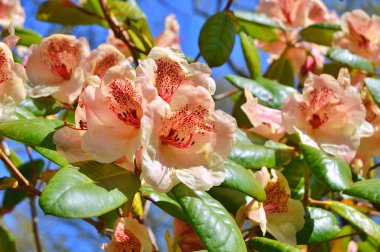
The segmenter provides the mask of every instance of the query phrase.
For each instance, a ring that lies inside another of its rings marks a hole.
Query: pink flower
[[[123,41],[118,38],[116,38],[112,30],[109,30],[109,33],[106,40],[108,44],[109,44],[113,46],[119,50],[125,57],[129,57],[132,56],[131,50],[129,48]],[[123,32],[124,36],[126,39],[129,39],[127,32]]]
[[[361,10],[354,10],[354,11],[345,13],[342,18],[342,31],[335,34],[334,45],[341,48],[347,49],[358,55],[363,57],[369,60],[374,64],[380,64],[380,17],[375,15],[374,14],[371,18],[368,14]]]
[[[155,247],[152,243],[147,228],[136,220],[132,218],[128,217],[124,217],[117,220],[115,224],[114,231],[111,242],[108,244],[103,244],[102,247],[106,252],[127,252],[140,251],[149,252],[156,251]]]
[[[277,141],[285,134],[285,130],[282,124],[281,111],[263,106],[258,103],[258,99],[253,97],[250,89],[247,85],[244,90],[246,98],[246,103],[241,106],[241,108],[247,116],[251,123],[254,127],[248,130],[271,139]]]
[[[178,243],[180,247],[182,252],[190,252],[205,249],[205,246],[201,240],[195,232],[190,224],[181,220],[174,218],[173,225],[173,236],[175,241],[178,241]]]
[[[31,48],[31,53],[28,58],[26,65],[26,70],[31,86],[31,97],[38,97],[51,95],[62,103],[72,103],[76,100],[80,93],[84,82],[84,75],[81,67],[81,63],[85,58],[89,51],[88,42],[83,38],[77,39],[73,36],[59,34],[55,34],[42,40],[41,45],[33,45]]]
[[[165,27],[164,31],[159,34],[156,39],[156,46],[167,47],[172,47],[178,49],[180,49],[179,36],[179,29],[180,29],[178,21],[176,19],[174,14],[173,14],[166,16],[165,23]]]
[[[7,28],[11,23],[15,26],[18,27],[22,27],[24,23],[25,19],[25,15],[24,10],[21,5],[19,0],[0,0],[0,24],[3,28]]]
[[[369,123],[365,121],[366,112],[359,94],[350,84],[350,77],[347,69],[341,69],[337,80],[329,75],[323,74],[319,76],[311,74],[305,81],[303,94],[294,94],[285,101],[282,117],[285,128],[288,133],[292,134],[297,132],[300,136],[302,142],[312,146],[323,150],[328,153],[346,159],[349,163],[353,158],[358,148],[362,137],[370,136],[373,132],[373,128]]]
[[[173,94],[170,105],[158,97],[149,104],[146,115],[141,119],[143,145],[144,149],[142,155],[142,175],[146,182],[159,192],[166,192],[170,190],[177,184],[181,182],[193,189],[204,191],[221,184],[225,177],[225,173],[223,160],[226,159],[234,143],[236,127],[236,122],[234,118],[219,110],[214,111],[214,102],[209,92],[201,86],[183,85]]]
[[[248,218],[254,222],[259,224],[264,235],[267,231],[280,241],[295,246],[296,244],[296,232],[302,229],[305,222],[304,218],[305,212],[303,205],[299,200],[294,200],[290,198],[290,191],[288,183],[285,177],[279,172],[273,169],[271,171],[272,179],[266,167],[264,167],[255,174],[260,183],[264,187],[266,194],[266,200],[263,202],[259,202],[253,199],[246,208],[246,214]]]

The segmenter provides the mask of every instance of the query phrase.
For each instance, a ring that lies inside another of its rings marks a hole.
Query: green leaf
[[[288,86],[293,87],[294,83],[294,73],[293,68],[290,61],[289,60],[286,56],[286,50],[281,56],[280,58],[273,61],[268,68],[264,76],[265,77],[272,80],[276,80],[280,83],[282,83]]]
[[[225,63],[228,59],[232,51],[234,45],[235,39],[235,28],[233,20],[231,14],[226,12],[221,12],[214,15],[207,19],[201,30],[198,43],[199,45],[201,55],[206,61],[210,67],[220,66]]]
[[[92,161],[87,162],[81,162],[74,164],[77,167],[68,166],[60,169],[49,182],[45,188],[39,200],[40,206],[44,213],[60,217],[69,218],[85,218],[99,216],[108,212],[120,206],[128,200],[133,198],[134,195],[140,187],[140,181],[138,177],[132,173],[116,165],[110,164],[103,164]]]
[[[37,117],[31,112],[27,109],[23,107],[19,106],[17,106],[16,109],[15,115],[16,115],[18,119],[33,119]]]
[[[333,239],[340,231],[339,224],[334,215],[330,212],[320,208],[306,207],[305,224],[303,228],[297,232],[297,243],[302,244],[307,244],[318,243],[329,240]]]
[[[240,95],[239,93],[238,99],[234,102],[233,112],[232,110],[232,115],[236,120],[237,121],[237,125],[242,128],[249,128],[253,127],[250,121],[244,112],[241,108],[241,107],[245,102],[246,104],[246,98],[244,93],[240,91],[239,90]]]
[[[359,181],[353,184],[347,189],[343,191],[343,193],[352,196],[369,200],[371,202],[375,203],[380,204],[380,179],[369,179],[367,180]]]
[[[21,102],[19,106],[23,107],[30,111],[31,112],[36,116],[43,116],[55,114],[59,112],[59,111],[63,109],[63,107],[62,107],[56,103],[55,99],[51,97],[44,97],[32,99],[32,98],[27,97],[26,99]]]
[[[327,23],[317,23],[309,26],[301,30],[300,34],[303,40],[321,45],[327,46],[331,46],[332,45],[333,37],[334,33],[341,30],[341,29],[340,25]]]
[[[290,198],[298,199],[302,199],[302,198],[304,194],[304,182],[305,172],[308,168],[305,161],[297,157],[284,167],[282,173],[286,178],[288,182],[291,192],[292,197]]]
[[[259,40],[267,42],[277,40],[280,36],[276,33],[276,29],[281,29],[281,26],[270,18],[262,14],[245,11],[233,11],[238,20],[240,26],[242,30],[246,31],[250,36]]]
[[[369,61],[365,59],[360,56],[356,55],[349,51],[345,49],[335,48],[330,48],[327,54],[327,55],[331,60],[342,63],[356,69],[360,69],[366,71],[372,74],[374,70],[372,65]]]
[[[0,190],[4,190],[10,188],[16,188],[18,186],[18,182],[15,178],[11,177],[1,177],[0,180]]]
[[[376,104],[380,107],[380,80],[372,78],[365,78],[365,83],[368,89]]]
[[[251,78],[256,79],[256,78],[261,76],[261,68],[259,55],[253,39],[250,37],[244,32],[239,33],[241,45],[243,52],[245,61]]]
[[[242,252],[247,251],[244,240],[240,231],[233,219],[223,206],[217,201],[204,192],[194,191],[182,184],[178,184],[172,191],[177,199],[183,210],[187,216],[190,223],[207,248],[210,252],[217,251],[223,252],[224,251],[240,251]]]
[[[107,23],[104,18],[77,5],[69,0],[50,0],[41,4],[37,12],[36,19],[43,21],[54,23],[58,23],[64,25],[88,25],[97,24],[108,28]]]
[[[274,252],[300,252],[300,250],[284,243],[282,243],[278,241],[262,237],[254,237],[256,238],[252,238],[249,242],[249,248],[253,248],[257,251]]]
[[[212,187],[207,193],[225,207],[227,211],[236,214],[239,209],[242,205],[246,205],[246,195],[242,193],[241,192],[231,188],[219,186],[215,187]]]
[[[9,252],[16,252],[16,246],[15,241],[12,235],[6,230],[1,225],[0,228],[0,251]]]
[[[376,248],[373,244],[368,241],[363,241],[365,242],[360,242],[356,245],[358,245],[358,252],[377,252],[379,251],[378,248]]]
[[[353,231],[351,226],[350,225],[346,225],[344,226],[343,226],[339,232],[340,233],[337,233],[336,237],[345,236],[347,236],[342,238],[333,240],[331,241],[332,249],[331,251],[347,251],[348,245],[352,238],[348,235],[352,234]]]
[[[224,164],[226,171],[226,177],[222,185],[228,187],[235,189],[252,197],[257,199],[259,201],[265,201],[265,197],[266,198],[264,189],[251,171],[248,170],[231,160],[226,159]]]
[[[292,94],[298,92],[294,88],[285,86],[274,81],[265,78],[259,77],[258,79],[254,80],[234,75],[228,75],[224,77],[232,84],[236,87],[243,90],[245,86],[249,86],[251,90],[252,94],[258,98],[260,103],[263,105],[278,109],[281,109],[286,98]]]
[[[310,168],[311,172],[317,177],[319,181],[325,185],[332,191],[340,191],[349,188],[352,182],[352,177],[351,170],[349,166],[346,161],[340,158],[330,156],[319,150],[305,144],[301,144],[300,147],[303,154],[306,162]]]
[[[32,30],[24,28],[15,28],[15,35],[19,37],[19,42],[18,40],[17,45],[24,46],[30,47],[32,44],[38,44],[41,42],[42,38],[42,36],[36,32]],[[9,31],[7,30],[3,30],[2,33],[2,37],[4,38],[9,35]]]
[[[65,166],[69,164],[69,162],[56,151],[48,149],[41,147],[36,146],[32,147],[35,151],[39,153],[46,158],[60,166]]]
[[[377,241],[379,241],[380,239],[380,226],[375,222],[359,211],[352,207],[340,202],[334,201],[327,201],[326,203],[330,206],[332,210],[345,219],[358,229],[363,232],[365,233]]]
[[[152,202],[167,213],[174,217],[182,220],[187,221],[186,216],[183,212],[178,202],[168,195],[172,194],[170,193],[161,193],[155,192],[151,186],[147,185],[143,185],[140,190],[142,195],[141,196],[148,200]]]
[[[13,140],[32,146],[37,146],[53,150],[57,149],[52,140],[55,130],[64,125],[63,122],[57,120],[37,119],[25,119],[21,120],[13,121],[6,122],[0,125],[0,134]]]

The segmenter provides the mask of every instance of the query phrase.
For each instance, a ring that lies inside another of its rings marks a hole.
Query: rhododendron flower
[[[267,231],[279,241],[292,245],[296,245],[296,232],[302,229],[305,222],[304,218],[305,212],[303,205],[299,200],[294,200],[290,198],[290,189],[287,180],[280,172],[273,169],[271,171],[272,179],[266,167],[255,173],[256,176],[260,183],[264,187],[266,194],[266,200],[263,202],[259,202],[255,200],[252,200],[246,209],[246,214],[248,218],[256,223],[259,223],[264,236]]]
[[[173,236],[176,241],[177,239],[182,252],[190,252],[205,249],[205,246],[201,240],[195,232],[190,224],[181,220],[174,218],[173,223]]]
[[[107,70],[113,66],[120,65],[129,65],[130,63],[120,51],[115,47],[109,44],[101,44],[98,48],[92,51],[83,64],[83,69],[86,76],[96,75],[102,78]]]
[[[130,217],[126,217],[124,218],[120,218],[116,221],[114,229],[114,233],[111,242],[108,244],[103,244],[102,247],[106,252],[139,252],[137,251],[145,252],[149,252],[156,251],[156,249],[152,243],[147,228],[143,224],[139,224],[137,220]]]
[[[236,122],[234,118],[219,110],[214,111],[214,102],[209,92],[202,87],[198,86],[185,85],[178,88],[172,97],[170,106],[159,97],[148,106],[146,115],[142,119],[143,152],[142,157],[142,176],[148,184],[152,185],[155,190],[162,192],[167,192],[178,183],[182,182],[194,190],[207,190],[222,183],[225,177],[225,172],[223,160],[226,159],[232,148],[234,142],[236,127]]]
[[[281,111],[263,106],[258,103],[258,99],[253,97],[250,89],[247,85],[244,90],[245,95],[246,99],[246,103],[240,107],[247,116],[251,123],[254,127],[249,130],[270,139],[277,141],[285,134],[285,130],[282,124]]]
[[[334,45],[351,51],[356,54],[361,56],[369,60],[375,64],[380,64],[380,17],[375,15],[374,14],[371,18],[368,14],[361,10],[354,10],[354,11],[345,13],[342,17],[342,31],[335,34]]]
[[[350,77],[347,69],[341,69],[337,80],[329,75],[323,74],[319,76],[311,74],[305,81],[303,94],[294,94],[285,101],[282,117],[285,128],[288,133],[292,134],[297,132],[304,143],[323,150],[328,153],[345,159],[349,162],[352,160],[359,145],[362,137],[370,136],[373,132],[373,128],[369,123],[365,121],[366,112],[359,93],[350,84]]]
[[[215,81],[210,77],[211,71],[207,65],[200,63],[194,63],[188,64],[184,54],[177,50],[170,48],[158,47],[154,47],[148,55],[146,60],[141,61],[137,69],[137,74],[144,77],[148,83],[152,83],[157,90],[159,96],[169,104],[173,96],[180,86],[190,85],[193,86],[202,86],[211,94],[215,94]]]
[[[4,43],[0,41],[0,122],[9,119],[12,114],[16,109],[16,105],[24,99],[26,95],[25,93],[24,82],[27,77],[23,66],[19,64],[14,62],[12,53],[8,46]]]
[[[178,21],[176,19],[174,14],[173,14],[166,16],[165,23],[165,27],[164,31],[159,34],[156,39],[156,46],[167,47],[172,47],[178,49],[180,49],[179,38],[179,29],[180,29]]]
[[[33,45],[31,48],[31,53],[28,58],[26,65],[26,71],[32,88],[30,96],[34,97],[38,97],[51,95],[62,103],[70,103],[74,102],[80,93],[84,82],[84,75],[81,67],[81,63],[85,58],[89,51],[88,42],[83,38],[77,39],[73,36],[69,35],[56,34],[43,39],[40,45]]]
[[[22,27],[24,23],[25,19],[25,15],[24,10],[21,5],[20,0],[0,0],[0,24],[3,28],[7,28],[11,23],[15,26],[18,27]]]

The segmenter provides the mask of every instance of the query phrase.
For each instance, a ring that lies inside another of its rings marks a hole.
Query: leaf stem
[[[309,198],[309,203],[313,204],[324,205],[330,205],[330,202],[326,201],[315,200],[311,198]]]
[[[233,2],[233,0],[228,0],[228,1],[224,9],[224,11],[229,11],[231,6]]]

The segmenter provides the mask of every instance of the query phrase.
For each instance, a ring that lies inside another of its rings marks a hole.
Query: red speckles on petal
[[[215,132],[215,124],[207,122],[207,118],[209,114],[208,109],[201,106],[202,105],[194,106],[187,104],[178,111],[174,113],[168,118],[161,119],[163,126],[161,129],[160,139],[163,144],[169,144],[178,148],[186,148],[190,147],[194,145],[193,137],[196,135],[204,135],[209,132]]]
[[[119,57],[117,53],[113,52],[115,53],[109,53],[102,58],[97,61],[95,66],[93,72],[94,75],[98,75],[101,79],[102,78],[107,70],[113,66],[117,65],[119,61]]]
[[[127,79],[115,79],[109,84],[108,88],[109,92],[107,96],[110,102],[110,109],[116,114],[118,118],[126,124],[131,125],[137,128],[141,127],[140,126],[140,120],[142,116],[142,109],[141,105],[142,101],[142,97],[136,93],[136,91],[131,80]]]
[[[71,78],[72,69],[68,70],[68,67],[59,59],[60,55],[55,53],[56,52],[51,52],[51,62],[52,60],[51,67],[51,71],[55,74],[61,76],[63,79],[68,80]]]
[[[171,60],[167,58],[161,58],[156,61],[157,68],[155,70],[156,76],[156,80],[155,84],[158,91],[159,96],[164,100],[169,103],[173,95],[180,85],[185,77],[185,73],[181,67],[180,63]]]
[[[141,249],[141,243],[139,239],[129,230],[125,229],[124,223],[120,222],[116,227],[114,231],[114,237],[116,241],[115,247],[116,246],[119,250],[117,251],[140,251]]]
[[[288,208],[287,206],[287,202],[290,197],[290,195],[286,192],[285,185],[277,183],[271,182],[269,182],[266,187],[265,189],[266,195],[266,199],[264,203],[264,209],[267,214],[272,213],[282,213],[287,212]]]

